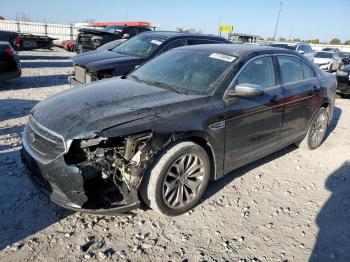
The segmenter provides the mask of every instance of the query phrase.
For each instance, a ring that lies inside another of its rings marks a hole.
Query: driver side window
[[[263,57],[254,60],[247,65],[239,75],[235,81],[234,86],[241,84],[251,84],[258,85],[265,89],[266,88],[271,87],[276,85],[275,75],[273,62],[271,57]]]

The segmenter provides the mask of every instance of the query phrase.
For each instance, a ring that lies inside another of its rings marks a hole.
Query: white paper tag
[[[162,43],[163,42],[153,39],[155,40],[151,40],[151,44],[152,43],[156,45],[161,45]]]
[[[226,55],[218,53],[213,53],[208,57],[221,60],[229,62],[232,62],[237,58],[229,55]]]

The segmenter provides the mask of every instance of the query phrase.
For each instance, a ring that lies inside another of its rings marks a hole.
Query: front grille
[[[83,46],[89,46],[93,47],[94,45],[93,46],[93,41],[92,39],[93,35],[89,34],[80,34],[78,38],[78,43],[79,43]]]
[[[55,159],[61,155],[66,151],[65,144],[63,138],[59,135],[49,130],[37,123],[31,116],[25,128],[24,133],[24,139],[32,154],[34,158],[43,163],[47,163]]]
[[[86,69],[83,68],[79,66],[75,66],[75,78],[78,82],[82,83],[86,83]]]

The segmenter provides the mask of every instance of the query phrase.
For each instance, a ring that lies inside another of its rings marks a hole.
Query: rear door
[[[282,107],[281,102],[283,99],[283,92],[281,87],[277,82],[277,76],[272,56],[268,55],[257,58],[247,63],[234,80],[233,86],[240,84],[255,84],[261,86],[264,90],[264,95],[256,97],[246,97],[242,98],[234,97],[225,99],[226,108],[225,149],[225,172],[228,172],[236,168],[259,158],[277,147],[279,143],[279,135],[282,118]]]
[[[316,76],[316,73],[310,65],[298,57],[290,55],[277,55],[276,58],[279,69],[285,97],[281,132],[281,140],[286,143],[290,142],[303,135],[307,129],[310,120],[316,107],[319,105],[319,98],[318,94],[320,90],[320,83]]]

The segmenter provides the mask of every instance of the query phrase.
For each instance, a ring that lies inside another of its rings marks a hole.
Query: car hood
[[[187,105],[196,104],[191,101],[205,96],[179,94],[168,90],[136,82],[131,80],[125,79],[112,78],[80,87],[74,88],[52,96],[36,105],[31,112],[31,116],[41,125],[63,136],[66,140],[82,138],[86,138],[107,128],[116,126],[144,118],[150,118],[159,119],[162,114],[170,115],[173,110],[173,106],[186,110],[185,106],[181,104],[184,103]]]
[[[333,59],[329,58],[320,58],[314,57],[314,62],[317,64],[326,64],[328,63]]]
[[[113,69],[117,64],[124,63],[133,63],[138,64],[145,60],[139,57],[122,54],[107,50],[103,50],[101,51],[97,51],[80,54],[75,56],[71,59],[75,64],[84,66],[89,69],[96,70],[102,70]]]

